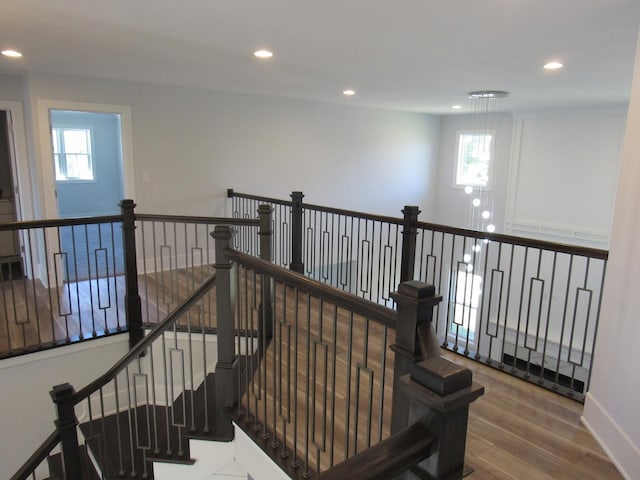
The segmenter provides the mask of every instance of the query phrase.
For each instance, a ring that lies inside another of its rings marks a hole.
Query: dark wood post
[[[400,284],[397,291],[391,294],[397,306],[396,343],[390,347],[395,352],[394,369],[394,382],[392,406],[391,434],[397,433],[408,427],[409,398],[398,388],[398,382],[401,377],[411,373],[415,364],[427,358],[440,357],[440,349],[435,332],[431,324],[433,315],[433,307],[443,299],[435,294],[435,287],[419,281],[411,280]]]
[[[123,218],[122,225],[124,262],[125,272],[125,312],[129,335],[129,344],[130,348],[136,345],[143,337],[141,300],[138,289],[137,255],[136,251],[135,228],[135,216],[134,209],[136,205],[133,200],[127,199],[123,199],[119,204]]]
[[[259,355],[262,355],[269,340],[273,338],[273,310],[271,292],[271,281],[263,276],[261,276],[261,302],[259,308],[259,317],[261,320],[258,326],[258,332],[259,344],[258,349]],[[272,220],[271,215],[273,210],[271,206],[267,204],[263,204],[258,206],[259,224],[260,258],[271,263],[272,259],[271,253],[272,249]]]
[[[434,357],[415,365],[410,375],[400,378],[400,387],[410,400],[409,413],[409,423],[423,422],[431,431],[435,440],[431,455],[412,470],[417,473],[419,478],[431,478],[437,480],[458,480],[463,478],[469,405],[484,393],[484,387],[472,382],[472,371],[442,357]]]
[[[294,271],[301,274],[304,274],[304,265],[302,260],[303,252],[303,211],[302,202],[304,195],[302,191],[295,191],[291,193],[292,202],[291,217],[291,257],[290,270]]]
[[[52,399],[55,404],[57,412],[56,426],[60,432],[63,466],[65,479],[78,479],[82,478],[81,456],[79,448],[77,432],[76,428],[78,423],[74,410],[73,395],[76,392],[70,384],[67,383],[54,386],[50,393]]]
[[[414,274],[416,249],[417,229],[416,225],[418,216],[421,212],[417,206],[405,206],[402,211],[404,218],[402,236],[402,246],[401,269],[400,282],[413,280]]]
[[[233,440],[233,427],[231,418],[226,412],[237,405],[237,389],[235,384],[237,364],[234,336],[234,320],[231,297],[231,263],[224,252],[230,247],[231,231],[229,226],[216,226],[211,235],[215,240],[216,295],[216,308],[218,348],[218,355],[215,372],[215,420],[216,438],[220,440]]]

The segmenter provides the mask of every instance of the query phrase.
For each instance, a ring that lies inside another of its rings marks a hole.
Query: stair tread
[[[215,373],[209,373],[195,391],[187,390],[179,394],[171,407],[156,405],[141,406],[89,422],[82,423],[80,427],[93,454],[104,474],[106,479],[127,479],[142,478],[153,479],[153,461],[189,464],[193,463],[189,450],[189,439],[215,440],[229,440],[215,432]],[[258,358],[240,355],[238,368],[242,372],[251,369],[252,361],[259,362]],[[119,430],[121,449],[116,448]],[[158,435],[154,435],[154,425],[157,425]],[[102,445],[102,438],[107,438],[106,445]],[[130,446],[133,439],[134,449]],[[134,448],[139,445],[144,448]],[[167,436],[167,424],[169,432]]]

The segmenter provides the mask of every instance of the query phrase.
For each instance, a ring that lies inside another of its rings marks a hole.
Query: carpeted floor
[[[112,224],[100,224],[63,227],[60,230],[60,251],[66,253],[66,264],[64,276],[66,281],[75,281],[101,277],[124,273],[124,264],[122,234],[121,224],[116,223]]]

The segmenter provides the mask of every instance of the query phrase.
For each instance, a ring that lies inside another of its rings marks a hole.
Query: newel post
[[[259,317],[261,321],[258,326],[258,338],[260,339],[259,352],[262,354],[268,342],[273,336],[273,311],[271,291],[271,283],[269,279],[261,275],[261,301],[259,309]],[[268,262],[272,262],[272,220],[271,215],[273,210],[271,206],[267,204],[263,204],[258,206],[259,225],[260,258]]]
[[[231,229],[226,225],[218,225],[211,234],[215,241],[216,296],[216,308],[218,347],[218,356],[215,371],[215,419],[216,437],[220,439],[233,440],[233,425],[227,410],[234,408],[237,404],[235,381],[236,377],[234,373],[237,365],[234,336],[234,320],[231,296],[231,263],[224,252],[230,247]]]
[[[134,209],[136,205],[133,200],[127,199],[123,199],[119,204],[123,218],[122,223],[123,245],[125,276],[125,311],[129,334],[129,347],[131,348],[139,342],[143,337],[141,300],[138,289],[137,255],[136,253],[135,224],[135,216]]]
[[[77,427],[78,422],[75,413],[73,399],[74,389],[70,384],[67,383],[54,386],[50,393],[52,399],[55,404],[57,412],[57,417],[56,424],[60,433],[62,454],[64,474],[64,478],[68,480],[82,478],[81,457],[78,444]]]
[[[420,478],[431,478],[435,480],[461,480],[465,473],[464,459],[465,455],[469,405],[484,393],[484,387],[472,382],[472,371],[442,357],[434,357],[415,365],[411,373],[401,378],[399,384],[400,388],[410,400],[409,409],[409,423],[421,422],[429,428],[434,438],[434,443],[431,454],[415,468]]]
[[[440,349],[435,332],[431,324],[433,315],[433,308],[441,301],[441,297],[435,295],[435,287],[419,281],[411,280],[400,284],[397,291],[391,294],[397,306],[396,343],[390,347],[395,352],[394,369],[394,382],[392,406],[391,434],[397,433],[408,427],[409,398],[398,387],[399,380],[404,376],[411,373],[415,364],[427,358],[439,357]]]
[[[418,220],[418,216],[421,212],[417,206],[405,206],[402,212],[404,216],[402,236],[401,274],[400,279],[401,282],[413,280],[414,274],[416,249],[417,229],[416,224]]]
[[[290,270],[304,275],[304,265],[302,260],[303,250],[303,210],[302,203],[304,195],[302,191],[295,191],[291,193],[292,202],[291,217],[291,257]]]

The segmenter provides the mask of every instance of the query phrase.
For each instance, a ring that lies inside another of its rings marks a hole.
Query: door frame
[[[34,210],[32,185],[26,137],[26,126],[23,105],[21,101],[9,100],[0,99],[0,110],[8,111],[10,115],[9,135],[11,136],[9,144],[10,148],[12,176],[14,200],[14,205],[16,212],[17,220],[22,221],[34,218]]]
[[[23,101],[0,99],[0,110],[8,111],[8,121],[9,149],[12,179],[14,210],[18,221],[30,220],[35,218],[33,187],[31,169],[31,164],[29,160],[27,141],[27,131],[23,105]],[[17,235],[19,244],[19,254],[22,260],[22,266],[25,273],[30,274],[34,273],[34,262],[38,262],[37,257],[33,258],[33,254],[24,235]]]
[[[88,112],[116,114],[120,115],[120,121],[122,152],[122,167],[124,194],[125,198],[135,199],[135,172],[133,160],[133,148],[131,110],[130,106],[39,99],[37,103],[37,123],[39,127],[38,141],[41,153],[40,158],[42,212],[45,218],[60,218],[56,196],[56,185],[54,169],[52,147],[50,110],[64,110]]]

